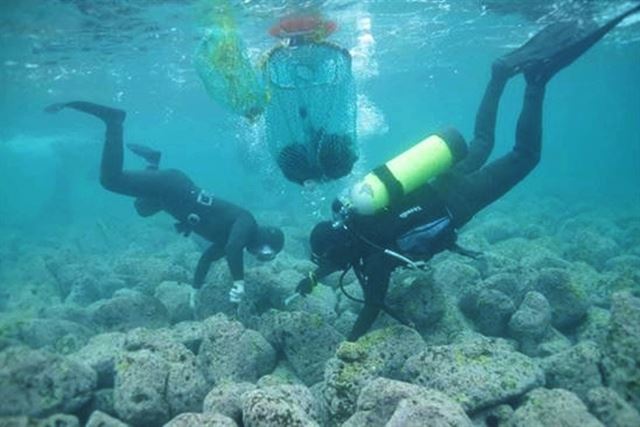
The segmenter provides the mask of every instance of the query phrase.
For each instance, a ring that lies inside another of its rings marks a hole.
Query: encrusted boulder
[[[608,427],[635,427],[640,426],[640,416],[639,412],[623,399],[612,389],[603,387],[597,387],[592,389],[588,392],[584,401],[587,405],[590,412],[598,418],[602,423]]]
[[[299,311],[291,312],[284,312],[272,310],[263,315],[258,329],[270,342],[274,347],[282,352],[299,378],[308,386],[322,380],[326,361],[334,354],[340,342],[344,341],[344,337],[337,330],[327,323],[325,319],[318,314],[313,314]]]
[[[326,364],[324,380],[322,387],[323,403],[327,409],[332,423],[339,424],[343,422],[355,412],[357,399],[362,388],[370,381],[378,377],[399,378],[402,366],[408,358],[425,346],[424,342],[420,336],[415,330],[402,326],[396,326],[373,331],[354,342],[344,342],[338,347],[335,357],[330,359]]]
[[[440,426],[472,427],[471,422],[460,405],[442,393],[438,391],[399,381],[382,378],[376,378],[367,384],[362,390],[357,402],[357,412],[344,423],[342,427],[422,427],[428,419],[429,425]]]
[[[19,339],[24,343],[33,348],[40,348],[45,347],[56,352],[64,354],[68,354],[82,347],[88,340],[93,335],[94,331],[80,324],[71,321],[59,319],[39,319],[38,318],[28,320],[19,326]]]
[[[127,424],[103,412],[99,411],[94,411],[89,418],[85,426],[86,427],[128,427]]]
[[[239,423],[242,422],[242,398],[245,393],[252,391],[256,389],[256,385],[246,382],[228,382],[216,386],[206,395],[203,406],[203,413],[207,414],[214,413],[218,413],[226,416]]]
[[[201,411],[202,401],[208,389],[204,376],[197,366],[195,356],[183,345],[173,340],[171,332],[167,330],[152,331],[140,328],[128,333],[123,349],[116,361],[116,375],[114,395],[116,413],[125,421],[134,425],[162,424],[174,416],[183,412]]]
[[[640,365],[640,299],[627,291],[613,294],[612,300],[611,319],[605,347],[603,349],[604,354],[603,363],[607,384],[635,407],[640,408]]]
[[[539,272],[534,286],[535,290],[544,295],[551,307],[551,321],[553,326],[562,331],[571,330],[579,325],[585,318],[589,305],[589,299],[584,289],[576,282],[568,271],[562,269],[552,268],[546,268]]]
[[[179,322],[193,320],[194,316],[194,311],[191,304],[192,293],[195,293],[195,289],[189,284],[176,282],[166,281],[159,284],[155,290],[154,295],[167,309],[169,316],[170,323],[174,324]]]
[[[200,413],[182,413],[164,425],[163,427],[237,427],[238,425],[235,421],[221,414],[210,413],[206,414]]]
[[[601,354],[599,349],[595,343],[588,341],[584,341],[569,349],[555,354],[542,360],[541,365],[545,371],[546,379],[546,386],[549,388],[561,388],[571,391],[584,400],[588,391],[592,388],[602,386],[602,380],[600,372]]]
[[[97,335],[91,338],[85,346],[73,354],[69,355],[70,359],[88,366],[95,370],[98,375],[98,388],[113,387],[115,374],[115,359],[119,353],[123,348],[125,340],[125,334],[120,332],[112,332]]]
[[[511,336],[518,341],[520,347],[520,351],[528,355],[536,355],[538,346],[545,336],[547,336],[550,328],[551,316],[551,308],[547,300],[541,293],[535,292],[528,292],[525,296],[518,310],[514,313],[509,321],[509,328]]]
[[[550,389],[538,388],[527,395],[525,403],[516,410],[508,425],[510,427],[529,427],[533,426],[546,427],[569,426],[594,427],[605,427],[602,423],[590,413],[582,401],[574,394],[566,390],[560,389]]]
[[[158,328],[169,325],[169,315],[167,309],[158,299],[135,291],[127,290],[125,291],[118,291],[112,299],[98,301],[92,304],[88,308],[93,322],[99,327],[106,331],[126,331],[138,327]]]
[[[524,394],[528,391],[544,384],[544,372],[535,361],[522,354],[515,351],[508,345],[499,341],[486,339],[480,339],[462,344],[444,346],[431,346],[411,357],[406,363],[403,370],[403,379],[409,382],[438,390],[446,394],[462,405],[467,412],[471,412],[504,403]]]
[[[301,427],[308,427],[319,426],[315,409],[313,396],[307,387],[300,385],[284,385],[280,386],[268,387],[247,392],[243,397],[243,422],[246,427],[278,427],[282,426]]]
[[[254,330],[247,329],[240,323],[236,321],[231,321],[222,313],[204,320],[204,337],[197,356],[198,364],[210,385],[214,385],[224,381],[243,381],[254,382],[263,375],[272,371],[276,364],[276,353],[274,349],[261,334]]]
[[[0,416],[15,415],[46,416],[60,412],[73,413],[90,400],[92,394],[96,387],[97,374],[90,368],[58,355],[39,350],[31,350],[25,347],[12,347],[0,353]]]

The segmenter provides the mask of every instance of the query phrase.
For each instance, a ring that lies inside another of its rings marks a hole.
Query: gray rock
[[[515,307],[513,301],[505,294],[497,290],[492,289],[488,289],[480,292],[477,297],[476,302],[474,321],[480,332],[485,335],[492,336],[502,336],[506,335],[507,326],[512,315],[515,311]]]
[[[424,342],[420,336],[415,330],[402,326],[397,326],[370,332],[355,342],[344,342],[339,346],[335,356],[327,361],[325,371],[325,379],[322,387],[323,403],[328,409],[331,424],[341,424],[354,413],[358,396],[366,383],[378,377],[399,378],[402,366],[409,357],[424,347]]]
[[[194,316],[194,311],[190,304],[192,292],[196,292],[190,284],[168,281],[160,283],[156,288],[154,295],[167,309],[170,323],[174,324],[179,322],[193,320]]]
[[[323,379],[325,362],[334,354],[340,342],[344,341],[344,337],[323,319],[320,315],[303,312],[278,312],[273,310],[263,315],[260,324],[259,331],[269,339],[270,343],[282,352],[299,378],[309,386]]]
[[[578,341],[583,341],[587,340],[595,342],[600,348],[605,348],[610,319],[610,315],[609,311],[598,307],[592,306],[587,313],[585,321],[577,330],[577,337]]]
[[[536,362],[522,354],[514,351],[507,345],[495,340],[483,339],[456,345],[430,347],[410,358],[406,363],[403,370],[403,376],[406,381],[441,391],[460,403],[466,411],[471,412],[506,402],[544,384],[544,373]]]
[[[39,420],[35,423],[37,427],[80,427],[80,423],[77,417],[72,415],[64,414],[55,414],[45,419]]]
[[[117,359],[116,367],[115,398],[115,408],[120,417],[131,424],[139,425],[147,420],[158,424],[168,421],[169,417],[184,412],[200,411],[207,388],[205,378],[197,367],[195,356],[183,345],[173,340],[171,330],[156,330],[136,329],[128,334],[125,341],[124,350]]]
[[[213,414],[218,413],[228,417],[239,423],[242,422],[242,396],[246,393],[256,389],[256,385],[246,382],[241,382],[237,383],[224,383],[215,387],[209,392],[205,398],[203,406],[203,413],[208,414]]]
[[[436,288],[442,289],[445,293],[457,295],[464,292],[465,290],[474,288],[481,279],[480,273],[474,267],[453,259],[449,259],[433,265],[433,274],[432,279]]]
[[[91,321],[90,317],[85,307],[72,304],[55,304],[55,305],[44,307],[37,313],[39,318],[57,319],[70,321],[82,325],[90,325]]]
[[[94,393],[90,402],[83,407],[81,413],[79,414],[81,418],[85,418],[94,413],[95,412],[101,412],[113,417],[117,417],[114,405],[114,392],[112,388],[99,389]]]
[[[85,427],[128,427],[127,423],[124,423],[116,418],[110,416],[103,412],[98,411],[94,411],[91,415],[86,424]]]
[[[489,408],[479,412],[474,413],[472,420],[474,426],[481,427],[502,426],[506,426],[514,414],[514,410],[509,404],[504,404]]]
[[[405,319],[410,322],[421,332],[426,333],[432,329],[443,317],[446,309],[446,303],[443,290],[436,286],[430,275],[426,273],[407,270],[394,274],[390,291],[386,299],[387,305],[393,310],[402,314]]]
[[[570,259],[575,260],[583,261],[594,266],[599,269],[604,268],[608,260],[616,256],[620,253],[620,249],[614,240],[608,237],[589,229],[583,229],[577,231],[570,243],[567,249],[566,254]]]
[[[640,408],[640,365],[640,299],[627,292],[620,292],[613,295],[612,299],[611,320],[605,347],[603,349],[604,354],[603,363],[607,384],[636,408]]]
[[[164,427],[237,427],[238,425],[235,421],[223,415],[219,414],[184,413],[182,413],[163,426]]]
[[[501,272],[490,276],[483,280],[481,288],[497,290],[508,296],[516,306],[520,305],[525,295],[530,289],[531,285],[530,281],[525,279],[519,275],[511,272]]]
[[[623,399],[612,389],[603,387],[598,387],[590,390],[587,394],[585,402],[588,407],[590,412],[596,416],[603,424],[609,427],[635,427],[640,426],[640,416],[639,412]]]
[[[588,391],[592,388],[602,386],[602,380],[599,368],[601,360],[601,355],[600,351],[595,343],[589,341],[585,341],[578,344],[568,350],[557,353],[542,360],[541,365],[545,371],[546,379],[546,386],[549,388],[561,388],[571,391],[584,400]]]
[[[225,315],[220,314],[209,318],[204,321],[204,338],[197,357],[198,363],[210,384],[217,384],[224,380],[254,382],[260,377],[272,371],[276,364],[276,353],[272,346],[266,341],[264,337],[254,330],[246,329],[241,323],[228,320]]]
[[[168,259],[155,258],[146,253],[139,257],[133,256],[126,256],[119,259],[114,263],[113,268],[114,272],[125,279],[128,288],[134,288],[146,294],[152,294],[155,287],[164,281],[190,282],[192,272],[187,270],[186,268]]]
[[[528,292],[525,296],[519,308],[513,315],[509,321],[509,325],[510,335],[519,342],[520,351],[528,355],[536,355],[538,346],[549,331],[551,320],[551,308],[547,300],[541,293],[535,292]]]
[[[579,325],[585,318],[589,305],[589,301],[584,289],[575,282],[570,274],[566,270],[549,268],[541,270],[538,275],[535,285],[535,290],[543,294],[546,298],[551,306],[553,326],[562,331],[571,330]]]
[[[203,338],[204,330],[202,323],[193,321],[184,321],[176,324],[172,326],[172,331],[176,340],[184,345],[195,354],[197,354]]]
[[[538,357],[547,357],[568,350],[572,347],[572,342],[564,335],[552,327],[551,326],[548,333],[543,340],[538,346],[535,356]]]
[[[438,426],[466,426],[471,427],[471,422],[460,405],[453,401],[443,393],[407,383],[383,378],[377,378],[368,383],[363,389],[358,399],[357,406],[357,412],[344,423],[342,427],[383,427],[387,426],[420,427],[425,425],[425,420],[429,420],[429,425]]]
[[[130,291],[126,293],[118,292],[112,299],[97,301],[88,307],[93,322],[101,328],[107,331],[126,331],[138,327],[142,327],[157,328],[167,326],[169,322],[169,315],[167,310],[161,302],[156,298],[138,292]]]
[[[551,390],[540,388],[531,392],[527,396],[526,402],[516,410],[508,425],[510,427],[529,427],[533,426],[546,427],[569,426],[594,427],[604,427],[602,423],[592,415],[588,411],[583,402],[574,394],[566,390],[560,389],[555,389]]]
[[[34,423],[32,423],[28,416],[24,416],[6,417],[0,416],[0,427],[34,427]]]
[[[92,369],[71,361],[64,357],[39,350],[31,350],[21,347],[12,347],[0,353],[0,416],[15,415],[45,416],[61,412],[73,413],[90,400],[92,393],[96,387],[96,374]]]
[[[97,335],[91,338],[85,346],[68,357],[76,362],[84,364],[95,370],[98,375],[98,380],[97,387],[102,388],[113,387],[115,372],[115,359],[124,346],[125,334],[118,332],[111,332]]]
[[[125,421],[135,426],[160,425],[170,420],[171,413],[165,397],[165,386],[169,364],[160,356],[149,350],[141,350],[136,352],[124,352],[118,358],[116,370],[117,371],[114,394],[115,409],[119,417]]]
[[[242,408],[243,412],[243,420],[246,427],[269,427],[292,426],[306,427],[319,426],[316,420],[317,416],[313,401],[313,396],[309,389],[300,385],[286,385],[265,388],[248,392],[244,395]]]
[[[93,333],[91,329],[71,321],[58,319],[29,319],[19,326],[19,339],[24,343],[33,348],[49,347],[50,349],[63,354],[71,353],[84,345]]]
[[[286,360],[280,360],[280,361],[272,373],[263,376],[257,381],[256,385],[260,388],[281,385],[290,385],[295,384],[304,385],[304,382],[299,378]]]

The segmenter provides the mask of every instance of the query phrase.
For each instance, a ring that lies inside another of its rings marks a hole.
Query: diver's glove
[[[311,293],[313,289],[317,284],[317,278],[314,272],[310,272],[307,277],[301,280],[298,284],[296,288],[296,292],[303,296]]]
[[[240,303],[245,292],[244,285],[244,280],[238,280],[234,281],[233,285],[229,293],[229,301],[233,303]]]

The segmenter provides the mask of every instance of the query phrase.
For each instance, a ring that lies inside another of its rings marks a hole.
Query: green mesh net
[[[301,184],[308,180],[317,181],[333,180],[348,174],[358,156],[356,148],[356,98],[355,85],[351,70],[351,58],[347,50],[326,42],[300,44],[292,47],[278,47],[270,52],[263,68],[263,77],[267,90],[269,100],[265,108],[266,136],[269,149],[285,176],[290,180]]]
[[[195,67],[207,91],[211,98],[233,112],[251,119],[255,118],[263,112],[266,99],[264,86],[258,74],[252,66],[242,42],[238,35],[233,15],[228,7],[222,7],[214,16],[212,25],[208,29],[196,52],[195,59]],[[226,2],[217,2],[224,6]]]

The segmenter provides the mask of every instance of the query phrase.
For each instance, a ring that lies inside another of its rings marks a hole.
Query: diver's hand
[[[244,280],[236,280],[238,281],[234,281],[233,285],[229,293],[229,301],[233,303],[240,303],[245,292],[244,284]]]
[[[55,103],[45,107],[44,111],[48,113],[53,114],[57,113],[61,110],[66,107],[67,103]]]
[[[298,284],[295,291],[302,295],[307,295],[311,293],[313,289],[317,284],[317,280],[314,273],[309,273],[307,277],[301,280]]]

